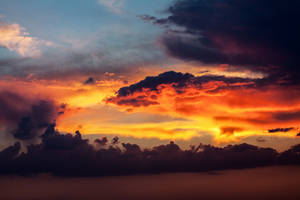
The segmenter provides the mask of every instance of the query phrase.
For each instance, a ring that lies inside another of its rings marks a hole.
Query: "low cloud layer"
[[[183,150],[176,144],[173,141],[166,145],[157,146],[150,149],[142,149],[136,144],[122,143],[120,148],[118,138],[114,138],[109,145],[107,138],[97,139],[95,147],[86,140],[82,138],[78,130],[75,135],[67,134],[61,134],[55,130],[54,126],[49,126],[42,136],[42,144],[27,146],[27,153],[20,153],[20,143],[16,143],[0,152],[0,159],[1,163],[0,170],[0,174],[22,174],[50,173],[59,176],[95,176],[122,175],[146,173],[185,172],[193,172],[230,169],[250,168],[254,167],[276,165],[280,164],[289,165],[300,164],[299,152],[300,152],[299,144],[282,153],[270,148],[262,148],[247,144],[230,145],[223,148],[200,144],[199,146],[191,146],[189,150]]]

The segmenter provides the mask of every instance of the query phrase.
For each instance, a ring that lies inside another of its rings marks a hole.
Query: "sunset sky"
[[[150,0],[27,0],[0,0],[0,150],[11,145],[17,140],[36,144],[36,137],[42,134],[50,123],[56,123],[56,129],[63,133],[74,133],[78,129],[85,138],[94,139],[104,137],[112,138],[118,136],[121,141],[136,143],[143,147],[149,147],[174,141],[183,148],[200,143],[222,146],[244,142],[263,147],[271,147],[283,151],[300,142],[300,70],[299,66],[300,38],[299,1],[225,0]],[[25,127],[26,133],[19,128]]]

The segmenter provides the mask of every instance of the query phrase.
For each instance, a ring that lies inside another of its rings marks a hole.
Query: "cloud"
[[[73,47],[79,42],[86,39],[71,41],[66,41],[58,45],[54,45],[46,51],[41,50],[43,54],[39,57],[29,58],[20,57],[14,58],[0,58],[0,77],[8,76],[22,78],[31,76],[36,79],[59,80],[73,80],[79,78],[82,80],[91,77],[95,78],[95,80],[108,79],[116,79],[120,80],[120,76],[127,80],[140,74],[145,73],[145,68],[147,71],[149,66],[158,69],[162,63],[169,63],[170,59],[166,55],[161,52],[159,47],[155,43],[153,34],[131,29],[129,31],[126,25],[117,27],[113,26],[106,27],[102,30],[92,34],[86,42],[78,48]],[[133,33],[136,37],[131,37]]]
[[[62,114],[65,108],[65,104],[60,106],[51,100],[47,99],[34,99],[28,98],[15,92],[7,91],[0,91],[0,106],[1,110],[0,117],[0,125],[16,139],[22,140],[24,141],[29,140],[33,140],[37,139],[43,132],[49,126],[54,123],[57,117]]]
[[[171,15],[167,18],[159,19],[149,16],[142,17],[143,20],[166,26],[167,30],[161,40],[168,54],[177,58],[189,61],[197,61],[203,63],[212,65],[219,64],[228,64],[232,66],[236,66],[266,73],[275,81],[281,84],[292,84],[299,83],[299,61],[298,56],[299,52],[300,40],[298,36],[300,33],[299,11],[300,3],[296,1],[288,2],[287,1],[275,0],[271,2],[265,2],[258,0],[246,0],[241,3],[239,0],[212,0],[208,1],[194,0],[176,0],[166,11]]]
[[[43,134],[41,144],[29,145],[26,153],[20,153],[20,143],[16,143],[0,152],[0,174],[20,174],[25,175],[43,173],[49,173],[59,176],[99,176],[156,173],[181,172],[195,172],[217,170],[234,169],[249,168],[279,164],[300,164],[299,149],[299,144],[280,154],[272,148],[262,148],[247,144],[243,144],[229,145],[223,148],[200,144],[197,148],[194,146],[187,150],[183,150],[173,142],[168,143],[170,144],[156,146],[150,149],[141,149],[137,144],[123,143],[120,148],[115,141],[119,139],[113,139],[112,145],[106,145],[94,146],[85,139],[82,139],[80,132],[77,131],[75,135],[69,134],[62,134],[50,127],[47,134]],[[107,143],[105,138],[105,145]]]
[[[84,83],[86,85],[91,85],[95,84],[95,79],[93,77],[89,77]]]
[[[23,57],[37,57],[41,56],[41,47],[44,46],[49,46],[52,44],[49,42],[43,41],[29,35],[29,33],[25,32],[25,29],[18,24],[8,24],[2,21],[0,21],[0,46],[4,47],[10,50],[10,51],[14,51]]]
[[[95,143],[100,146],[105,146],[108,142],[108,141],[107,137],[103,137],[102,139],[95,139],[94,142]]]
[[[139,82],[119,89],[116,96],[107,98],[106,102],[116,104],[122,106],[142,107],[146,107],[152,105],[158,105],[159,101],[158,97],[163,91],[166,92],[172,90],[175,94],[183,96],[190,91],[187,89],[192,88],[196,91],[206,93],[207,95],[211,95],[219,92],[223,90],[231,90],[241,88],[254,87],[256,82],[260,81],[257,79],[253,79],[232,77],[218,76],[211,76],[207,75],[203,76],[194,76],[193,74],[170,71],[157,75],[159,76],[150,76]]]
[[[288,128],[281,128],[271,129],[267,131],[270,133],[285,132],[288,132],[294,130],[294,128],[292,127]]]
[[[124,0],[98,0],[98,3],[101,5],[105,6],[107,8],[112,12],[117,14],[121,14],[122,13],[122,9],[124,5]]]
[[[221,134],[224,135],[234,135],[235,132],[240,132],[244,130],[243,128],[237,127],[221,127]]]

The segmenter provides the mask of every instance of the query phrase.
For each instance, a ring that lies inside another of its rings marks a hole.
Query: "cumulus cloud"
[[[38,138],[43,132],[49,126],[54,123],[57,117],[64,112],[65,104],[60,106],[51,100],[47,99],[31,99],[19,94],[15,92],[7,91],[0,91],[0,106],[1,110],[0,117],[0,125],[5,128],[6,131],[16,139],[25,141],[28,140],[34,140]]]
[[[122,143],[120,148],[116,143],[116,139],[112,140],[112,145],[107,146],[107,139],[99,140],[101,146],[94,146],[87,140],[82,138],[80,132],[77,131],[75,135],[69,134],[61,134],[52,127],[46,130],[47,134],[43,134],[41,144],[29,145],[26,153],[20,153],[20,143],[16,143],[0,152],[0,174],[22,174],[24,175],[42,173],[50,173],[59,176],[98,176],[155,173],[182,172],[195,172],[215,170],[236,169],[275,165],[280,164],[295,165],[300,164],[299,152],[300,152],[299,144],[282,153],[270,148],[262,148],[247,144],[241,144],[231,145],[221,148],[208,145],[191,146],[189,150],[182,150],[178,145],[173,142],[165,145],[161,145],[148,149],[142,149],[136,144]]]
[[[52,44],[49,42],[43,41],[29,35],[25,30],[26,29],[22,27],[18,24],[8,24],[2,21],[0,21],[0,46],[4,47],[10,50],[10,51],[14,51],[23,57],[37,57],[41,55],[41,47],[44,46],[49,46]]]

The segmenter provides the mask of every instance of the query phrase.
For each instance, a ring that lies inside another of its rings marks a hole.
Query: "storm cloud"
[[[6,132],[9,132],[15,139],[24,140],[29,140],[33,139],[38,138],[48,126],[55,122],[57,117],[64,112],[65,104],[60,106],[51,100],[47,99],[32,99],[14,92],[8,91],[0,91],[0,106],[1,110],[0,117],[0,123],[2,127],[5,127]]]
[[[177,58],[189,61],[196,61],[208,64],[227,64],[235,66],[245,67],[255,71],[261,71],[266,73],[274,80],[286,84],[292,84],[299,83],[299,70],[299,64],[300,40],[298,36],[300,32],[299,12],[300,4],[297,0],[287,1],[276,0],[272,1],[248,0],[243,1],[235,0],[212,0],[208,1],[200,0],[177,0],[166,11],[171,15],[167,18],[159,19],[149,16],[143,16],[142,19],[146,21],[151,21],[155,24],[167,25],[167,30],[161,40],[168,54]]]

